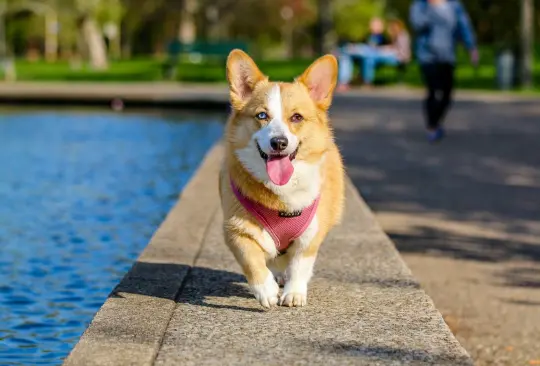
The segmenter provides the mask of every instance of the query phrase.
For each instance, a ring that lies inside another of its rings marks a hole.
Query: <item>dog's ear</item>
[[[227,78],[229,83],[231,102],[234,109],[241,109],[251,96],[255,87],[260,81],[267,80],[267,77],[262,74],[253,60],[244,52],[238,49],[235,49],[229,54],[226,67],[227,73]]]
[[[333,92],[335,88],[337,79],[338,65],[336,58],[332,55],[326,55],[321,57],[311,64],[307,69],[297,80],[306,86],[311,97],[320,108],[327,110],[331,104]]]

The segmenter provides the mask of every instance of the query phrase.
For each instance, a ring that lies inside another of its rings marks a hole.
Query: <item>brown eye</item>
[[[291,117],[291,121],[295,123],[297,123],[303,121],[303,116],[297,113],[296,113]]]

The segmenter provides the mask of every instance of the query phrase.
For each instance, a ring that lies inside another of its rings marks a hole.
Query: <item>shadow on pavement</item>
[[[535,289],[540,289],[540,268],[524,267],[517,268],[513,268],[506,270],[499,274],[499,278],[503,281],[502,285],[505,286],[517,287],[521,287]]]
[[[334,121],[336,137],[345,159],[350,177],[370,206],[381,217],[387,213],[406,218],[414,216],[428,218],[438,225],[417,223],[408,227],[406,231],[386,229],[401,252],[434,254],[478,261],[504,261],[513,259],[540,260],[540,155],[537,150],[540,137],[540,105],[532,102],[520,102],[492,104],[477,102],[459,102],[449,115],[448,138],[438,145],[430,145],[425,140],[420,101],[389,100],[364,98],[351,101],[341,100],[332,107],[339,110],[339,118]]]
[[[201,267],[190,267],[186,265],[159,263],[136,262],[131,270],[111,293],[110,297],[123,297],[122,293],[127,293],[173,300],[177,302],[206,307],[223,308],[254,312],[263,312],[264,310],[257,308],[245,308],[233,305],[221,305],[211,304],[206,301],[208,297],[235,297],[252,299],[253,296],[245,285],[246,281],[244,276],[237,273]]]
[[[313,347],[320,351],[332,354],[344,354],[350,357],[357,357],[363,359],[369,358],[375,361],[393,361],[401,363],[414,361],[419,362],[440,365],[470,365],[468,357],[458,358],[452,355],[436,354],[427,350],[415,349],[408,349],[394,348],[386,346],[374,346],[358,344],[353,342],[330,342],[326,344],[322,344],[314,343]]]
[[[450,256],[454,258],[480,261],[493,262],[505,261],[511,258],[516,258],[528,260],[540,260],[540,245],[535,245],[507,239],[484,238],[477,236],[457,235],[447,231],[423,226],[415,226],[412,234],[394,233],[390,233],[393,240],[399,244],[399,250],[403,252],[412,253],[425,253],[435,255],[443,255]]]

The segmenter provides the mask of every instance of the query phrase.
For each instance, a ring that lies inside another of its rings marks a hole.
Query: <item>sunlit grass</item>
[[[119,82],[127,82],[164,81],[164,61],[152,58],[141,58],[123,61],[111,61],[109,69],[102,71],[93,70],[87,67],[74,68],[66,61],[51,63],[41,61],[33,62],[20,60],[16,62],[17,80],[26,81]],[[480,66],[476,69],[471,66],[463,52],[459,52],[459,60],[456,75],[456,83],[459,88],[470,89],[497,90],[496,73],[493,51],[483,50]],[[194,63],[183,61],[178,64],[176,70],[176,81],[210,83],[225,83],[225,60],[207,60],[200,63]],[[260,69],[273,80],[279,80],[290,81],[302,73],[312,60],[299,59],[301,60],[271,61],[257,61]],[[391,67],[381,67],[377,73],[376,83],[380,85],[391,85],[396,83],[399,79],[395,69]],[[422,86],[422,80],[418,65],[412,63],[408,68],[402,80],[404,84],[412,86]],[[540,92],[540,59],[535,65],[536,90]]]

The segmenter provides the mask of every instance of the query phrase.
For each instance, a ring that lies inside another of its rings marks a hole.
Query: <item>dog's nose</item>
[[[270,143],[272,149],[276,151],[282,151],[286,149],[288,145],[288,140],[286,137],[282,136],[278,137],[275,137],[271,138]]]

